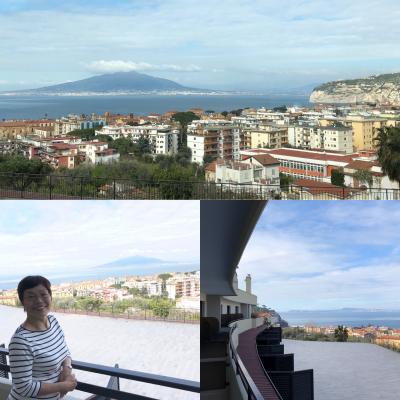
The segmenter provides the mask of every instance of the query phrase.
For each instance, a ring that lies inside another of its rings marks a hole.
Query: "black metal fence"
[[[72,365],[74,369],[106,375],[112,377],[117,377],[121,379],[125,379],[143,382],[147,383],[191,392],[200,393],[200,384],[199,382],[164,376],[146,373],[113,367],[109,367],[100,365],[78,361],[73,361]],[[128,400],[156,400],[156,399],[122,391],[114,388],[110,385],[104,387],[78,381],[77,390],[104,397],[105,399]],[[0,371],[10,372],[10,367],[5,363],[0,361]],[[0,356],[8,356],[8,350],[0,347]]]
[[[311,200],[396,200],[400,199],[400,190],[375,188],[368,189],[352,188],[345,188],[319,185],[315,186],[311,180],[309,186],[290,185],[282,187],[278,185],[215,183],[200,181],[152,181],[74,176],[23,174],[0,173],[0,198],[21,199],[53,199],[64,200],[75,199],[79,200],[92,199],[112,199],[116,200],[151,199],[254,199]]]
[[[100,308],[96,310],[87,308],[88,309],[83,309],[67,307],[52,307],[53,312],[58,312],[72,314],[81,314],[94,316],[118,318],[137,320],[162,321],[170,322],[189,323],[196,324],[200,322],[200,312],[196,310],[189,310],[173,308],[159,312],[149,309],[140,309],[134,310],[130,309],[122,311],[111,305],[104,305]]]

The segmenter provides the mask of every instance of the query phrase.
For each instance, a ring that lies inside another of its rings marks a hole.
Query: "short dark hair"
[[[17,290],[19,299],[23,304],[23,297],[25,290],[33,288],[39,285],[43,285],[47,290],[50,296],[52,296],[51,285],[50,281],[44,277],[36,275],[37,276],[28,276],[24,278],[19,282]]]

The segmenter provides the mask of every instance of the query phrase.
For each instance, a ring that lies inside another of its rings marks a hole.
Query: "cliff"
[[[362,79],[344,80],[325,83],[315,88],[310,97],[310,102],[315,103],[369,103],[391,105],[400,106],[400,73],[386,74],[374,76]]]

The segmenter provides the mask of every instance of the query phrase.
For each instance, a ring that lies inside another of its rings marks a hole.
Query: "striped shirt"
[[[49,328],[44,331],[31,331],[26,329],[21,325],[16,331],[11,339],[9,347],[9,352],[10,366],[12,378],[12,389],[7,400],[48,399],[59,399],[60,395],[57,393],[41,396],[38,395],[42,382],[50,383],[54,383],[58,381],[61,370],[61,364],[70,354],[66,344],[63,332],[58,322],[54,316],[48,314]]]

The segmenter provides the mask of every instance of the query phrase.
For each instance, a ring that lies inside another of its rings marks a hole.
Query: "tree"
[[[191,156],[192,154],[191,149],[185,146],[182,146],[178,152],[175,157],[176,162],[181,165],[183,166],[187,166],[191,161]]]
[[[344,174],[342,171],[335,169],[333,169],[331,175],[331,182],[332,184],[338,186],[343,187],[345,186],[344,181]]]
[[[181,128],[180,133],[178,147],[181,148],[186,146],[187,144],[187,126],[194,120],[199,120],[200,118],[194,113],[190,111],[186,112],[179,112],[172,115],[171,119],[174,121],[179,122]]]
[[[348,329],[342,325],[338,325],[338,326],[335,330],[334,335],[335,339],[339,342],[347,342],[348,336]]]
[[[273,111],[278,112],[284,113],[287,112],[287,108],[286,105],[282,105],[282,106],[275,107],[274,106]]]
[[[382,168],[382,171],[392,180],[396,181],[400,183],[400,127],[384,127],[379,129],[378,128],[378,133],[376,138],[374,139],[376,146],[378,160]]]
[[[137,142],[138,150],[140,154],[147,154],[151,153],[151,150],[150,143],[149,139],[143,136],[141,136],[138,140]]]
[[[168,293],[166,289],[166,282],[170,277],[171,279],[172,275],[168,273],[158,274],[158,278],[162,280],[162,292],[163,296],[168,297]]]
[[[366,184],[367,184],[369,188],[371,188],[373,184],[373,177],[372,173],[368,170],[364,169],[359,169],[353,174],[353,178],[354,178],[361,184],[365,183]]]
[[[279,173],[280,181],[280,186],[282,190],[288,190],[288,187],[292,184],[294,180],[293,177],[282,173]]]
[[[67,135],[80,137],[81,139],[88,140],[92,140],[97,137],[96,136],[95,131],[101,129],[102,127],[103,126],[99,126],[95,128],[85,129],[80,129],[69,132]]]
[[[40,185],[43,180],[52,170],[50,165],[39,160],[28,160],[22,157],[12,157],[0,161],[0,173],[13,174],[22,174],[17,177],[9,176],[8,175],[0,177],[0,182],[6,186],[11,186],[16,190],[24,190],[32,184]]]
[[[138,150],[138,146],[129,139],[127,138],[119,138],[109,143],[109,148],[112,148],[116,150],[121,156],[123,155],[127,155],[131,153],[135,153],[136,150]]]

